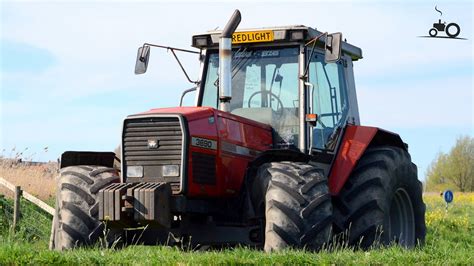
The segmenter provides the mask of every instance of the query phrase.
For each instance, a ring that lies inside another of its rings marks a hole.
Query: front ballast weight
[[[136,184],[128,183],[120,183],[112,184],[100,190],[98,195],[100,204],[99,207],[99,220],[110,222],[151,222],[166,228],[170,228],[171,224],[171,214],[170,209],[171,187],[169,183],[151,183],[145,182]]]

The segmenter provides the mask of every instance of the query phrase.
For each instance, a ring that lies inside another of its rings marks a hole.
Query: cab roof
[[[316,29],[302,25],[294,25],[290,26],[267,27],[261,28],[237,29],[235,33],[264,32],[272,31],[274,37],[271,42],[267,41],[266,42],[252,41],[251,44],[264,44],[292,42],[306,42],[316,37],[322,33]],[[205,33],[194,35],[192,46],[200,49],[207,48],[218,48],[219,40],[222,30],[211,30]],[[355,61],[362,58],[362,50],[358,47],[357,47],[344,41],[342,43],[342,51],[350,56],[354,62]],[[207,41],[205,45],[201,45],[196,42],[196,38],[207,38]],[[302,38],[296,40],[292,38],[294,32],[302,32]],[[317,45],[321,47],[325,44],[325,36],[319,40]],[[233,45],[239,45],[240,43]]]

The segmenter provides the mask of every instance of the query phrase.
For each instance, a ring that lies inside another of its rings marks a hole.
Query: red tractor
[[[197,94],[196,107],[159,108],[126,117],[123,123],[120,170],[114,166],[115,153],[109,152],[65,152],[62,156],[56,206],[50,247],[59,250],[93,244],[97,241],[154,244],[186,243],[194,246],[221,246],[244,245],[263,248],[267,251],[281,250],[288,247],[318,250],[328,245],[340,233],[348,244],[364,248],[377,244],[398,244],[408,248],[423,243],[425,236],[425,206],[422,199],[422,185],[417,178],[417,167],[411,161],[407,146],[397,134],[379,128],[360,126],[352,63],[362,58],[362,50],[342,40],[341,33],[327,34],[305,26],[277,27],[235,31],[240,21],[240,13],[236,11],[224,29],[193,36],[192,45],[196,51],[166,47],[176,56],[175,51],[198,53],[201,65],[200,80],[195,83]],[[146,71],[151,47],[164,47],[145,43],[138,51],[135,73],[140,74]]]

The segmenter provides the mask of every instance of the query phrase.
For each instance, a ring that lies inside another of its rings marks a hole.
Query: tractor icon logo
[[[447,22],[441,23],[441,19],[439,19],[438,23],[434,23],[432,28],[429,31],[429,35],[432,37],[436,37],[438,33],[438,32],[442,32],[444,31],[448,37],[452,38],[456,38],[459,34],[460,32],[460,28],[458,24],[454,23],[449,23],[447,26],[446,23]]]
[[[461,30],[460,26],[456,23],[451,22],[451,23],[442,22],[442,20],[438,18],[438,22],[433,23],[433,27],[428,31],[429,35],[430,36],[420,36],[418,37],[439,38],[445,38],[460,39],[464,39],[465,41],[465,38],[459,38],[458,35],[460,34]],[[444,15],[443,14],[435,5],[435,10],[440,13],[440,16]]]

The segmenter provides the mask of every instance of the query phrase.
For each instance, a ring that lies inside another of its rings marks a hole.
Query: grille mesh
[[[178,117],[150,117],[148,118],[127,119],[124,126],[123,145],[123,152],[124,176],[126,176],[126,166],[144,166],[144,178],[127,178],[127,182],[166,182],[170,183],[174,191],[179,190],[180,181],[181,177],[162,177],[162,165],[179,165],[182,169],[182,141],[183,133]],[[158,148],[149,147],[149,143],[154,141],[158,142]]]
[[[216,185],[216,159],[215,155],[210,155],[201,153],[193,152],[192,155],[192,165],[193,179],[193,183],[201,184]]]

